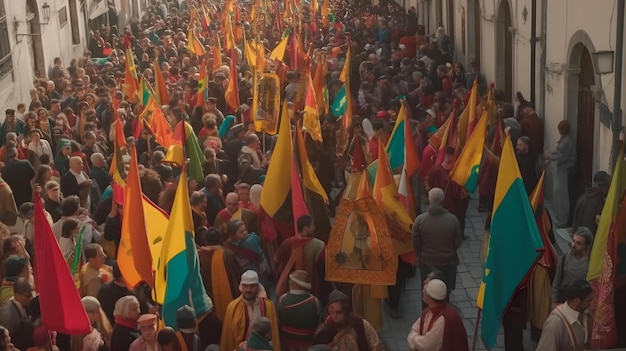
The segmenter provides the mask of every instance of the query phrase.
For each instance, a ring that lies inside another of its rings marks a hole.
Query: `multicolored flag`
[[[157,99],[160,105],[165,105],[169,104],[170,100],[169,93],[165,79],[164,79],[162,71],[159,62],[158,57],[154,62],[153,67],[154,65],[155,87],[155,91]]]
[[[201,57],[205,55],[205,51],[204,47],[196,35],[194,31],[195,29],[194,25],[190,25],[189,28],[187,36],[187,47],[190,53],[194,54],[199,57]]]
[[[303,126],[310,135],[316,141],[322,142],[321,123],[320,125],[319,114],[317,108],[317,102],[314,88],[310,73],[308,71],[306,79],[307,79],[305,95],[305,104],[304,109]]]
[[[624,158],[624,148],[618,144],[620,150],[614,170],[611,183],[597,228],[589,261],[589,267],[586,279],[591,282],[594,289],[591,307],[594,323],[590,342],[593,349],[606,349],[614,347],[617,341],[617,334],[615,318],[615,302],[616,278],[618,271],[623,265],[622,260],[626,259],[623,249],[626,244],[626,173],[626,162]],[[619,246],[621,253],[617,253]]]
[[[518,166],[511,140],[507,135],[504,146],[498,172],[490,232],[489,247],[485,264],[483,278],[477,295],[477,306],[482,309],[482,315],[481,336],[486,347],[490,349],[495,345],[499,330],[502,316],[519,286],[538,259],[541,251],[544,247]]]
[[[475,125],[470,132],[470,121],[475,121],[477,112],[478,88],[478,80],[475,80],[472,86],[468,103],[463,111],[459,117],[459,120],[456,128],[457,132],[458,140],[458,148],[463,149],[464,145],[475,128]]]
[[[237,65],[236,54],[235,50],[231,50],[231,64],[229,78],[228,86],[225,93],[225,98],[230,111],[234,112],[238,110],[240,105],[239,98],[238,84]]]
[[[196,102],[196,106],[204,106],[208,98],[208,84],[207,86],[208,81],[207,64],[204,60],[200,60],[199,67],[200,65],[197,93]]]
[[[163,306],[162,312],[164,324],[178,330],[176,319],[176,310],[185,305],[193,306],[197,316],[209,310],[207,295],[200,274],[198,257],[195,243],[192,217],[188,190],[186,170],[183,166],[179,180],[166,233],[163,242],[155,277],[155,301]]]

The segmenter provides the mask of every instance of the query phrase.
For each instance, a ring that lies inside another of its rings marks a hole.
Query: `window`
[[[8,34],[8,30],[6,14],[5,10],[4,1],[0,0],[0,80],[13,73],[12,58],[11,47]]]
[[[77,4],[76,0],[70,0],[68,5],[69,5],[71,31],[72,37],[72,44],[77,45],[75,44],[80,44],[80,30],[78,21]]]
[[[59,26],[61,27],[64,26],[67,22],[67,7],[65,6],[58,11]]]

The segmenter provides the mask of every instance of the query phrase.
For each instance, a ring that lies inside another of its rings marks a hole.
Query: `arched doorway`
[[[472,0],[468,2],[468,13],[469,11],[468,20],[468,45],[469,49],[467,54],[468,59],[467,63],[476,62],[480,68],[481,56],[481,26],[482,14],[480,4],[480,0]]]
[[[28,37],[31,54],[31,64],[34,72],[39,72],[39,77],[46,77],[47,75],[45,59],[44,58],[41,31],[41,20],[39,16],[39,7],[36,0],[28,0],[26,4],[27,19],[28,23],[27,27],[30,35]]]
[[[594,90],[595,90],[595,74],[589,49],[584,44],[579,42],[573,48],[569,59],[568,100],[568,110],[572,112],[568,114],[572,134],[575,138],[577,151],[577,168],[576,187],[578,197],[584,193],[585,188],[592,186],[592,180],[594,165],[596,121],[595,116],[596,106]]]
[[[513,35],[510,29],[512,28],[512,21],[511,12],[508,0],[503,0],[500,4],[498,12],[496,27],[496,87],[505,90],[505,100],[510,102],[513,95],[512,81],[513,43]]]

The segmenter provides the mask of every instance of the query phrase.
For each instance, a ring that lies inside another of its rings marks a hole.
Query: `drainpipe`
[[[546,35],[547,27],[547,0],[542,0],[541,7],[541,31],[540,36],[542,53],[540,59],[540,95],[541,93],[540,100],[541,100],[540,109],[541,116],[545,118],[546,84],[546,72],[545,68],[546,66],[547,34]]]
[[[613,141],[612,164],[614,170],[616,165],[618,153],[617,147],[620,134],[622,130],[622,113],[621,106],[622,84],[623,55],[624,43],[624,20],[625,4],[626,0],[618,0],[617,11],[616,42],[615,68],[614,73],[615,82],[613,104],[613,121],[612,125],[613,133]]]
[[[530,51],[531,51],[530,56],[531,61],[530,62],[530,99],[533,103],[538,104],[535,98],[536,84],[536,47],[538,39],[536,31],[537,21],[537,0],[532,0],[531,7],[531,37],[530,42],[531,46]]]

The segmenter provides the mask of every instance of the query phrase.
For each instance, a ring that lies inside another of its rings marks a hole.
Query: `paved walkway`
[[[480,250],[484,229],[486,214],[477,212],[477,194],[472,196],[467,213],[465,233],[466,239],[459,250],[460,264],[458,268],[456,289],[452,292],[450,302],[460,310],[468,335],[468,343],[471,349],[475,327],[477,310],[476,305],[476,298],[479,285],[482,279],[483,269],[480,259]],[[406,289],[401,296],[400,309],[403,315],[401,319],[391,319],[386,308],[384,310],[384,326],[379,332],[387,351],[405,351],[409,350],[406,338],[413,324],[421,313],[422,290],[418,272],[417,276],[407,281]],[[536,344],[530,339],[529,330],[525,330],[524,335],[525,350],[535,350]],[[504,350],[504,341],[501,329],[497,344],[492,350]],[[476,350],[486,350],[479,338]]]

